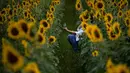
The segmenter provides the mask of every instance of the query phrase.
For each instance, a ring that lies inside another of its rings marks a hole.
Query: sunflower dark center
[[[54,11],[54,8],[51,8],[52,11]]]
[[[80,4],[78,2],[77,7],[80,8]]]
[[[108,25],[109,28],[110,26],[110,24],[106,24]]]
[[[25,16],[27,16],[27,12],[25,12]]]
[[[12,34],[12,35],[16,36],[20,33],[19,32],[17,28],[12,28],[11,32]]]
[[[96,56],[96,52],[94,52],[94,56]]]
[[[86,30],[86,26],[87,27],[85,23],[83,26]]]
[[[33,70],[30,70],[29,73],[37,73]]]
[[[115,4],[114,2],[114,6],[117,6],[116,2]]]
[[[5,14],[5,13],[4,9],[1,13],[1,14]]]
[[[86,15],[83,17],[86,19],[88,19],[88,16]]]
[[[84,21],[82,20],[84,19],[80,18],[81,21]]]
[[[43,28],[42,29],[41,27],[40,32],[43,33]]]
[[[42,23],[44,27],[47,27],[48,26],[47,22],[44,22]]]
[[[103,6],[103,4],[102,3],[98,3],[97,7],[98,5],[98,8],[102,8]]]
[[[9,14],[12,15],[12,10],[9,10]]]
[[[21,25],[22,30],[26,33],[27,33],[28,29],[28,28],[27,24],[23,22]]]
[[[18,61],[18,57],[13,54],[12,52],[8,52],[7,56],[9,63],[14,64]]]
[[[111,1],[114,2],[114,0]]]
[[[94,31],[96,38],[100,38],[99,32],[96,30],[95,29],[95,33]]]
[[[53,40],[55,39],[51,38],[50,37],[49,42],[53,42]]]
[[[115,38],[116,37],[112,31],[111,33],[111,37]]]
[[[121,70],[120,73],[126,73],[125,70]]]
[[[111,22],[111,17],[109,16],[107,16],[109,22],[110,20]]]
[[[119,12],[119,16],[123,15],[121,14],[123,13]]]
[[[42,42],[43,39],[41,35],[38,35],[38,41],[41,42]]]
[[[127,18],[126,22],[128,26],[129,24],[129,20]]]

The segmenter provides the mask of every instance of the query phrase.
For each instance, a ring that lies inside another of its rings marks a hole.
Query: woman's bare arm
[[[67,27],[63,28],[67,31],[71,33],[75,33],[76,31],[69,30]]]

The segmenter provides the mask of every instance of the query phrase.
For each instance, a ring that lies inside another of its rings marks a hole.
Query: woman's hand
[[[69,29],[67,27],[63,27],[65,28],[63,29],[67,31]]]

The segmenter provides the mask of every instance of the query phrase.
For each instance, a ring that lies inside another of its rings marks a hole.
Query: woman
[[[66,26],[64,29],[69,32],[72,33],[68,35],[68,40],[70,44],[71,44],[75,52],[79,51],[78,50],[78,43],[81,38],[80,37],[83,33],[85,31],[83,31],[81,26],[79,25],[77,29],[77,31],[75,31],[69,30]]]

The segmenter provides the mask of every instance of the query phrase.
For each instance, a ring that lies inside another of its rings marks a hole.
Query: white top
[[[77,29],[76,33],[75,31],[76,35],[76,41],[79,41],[79,37],[83,34],[84,30],[83,32],[82,28],[78,29]]]

